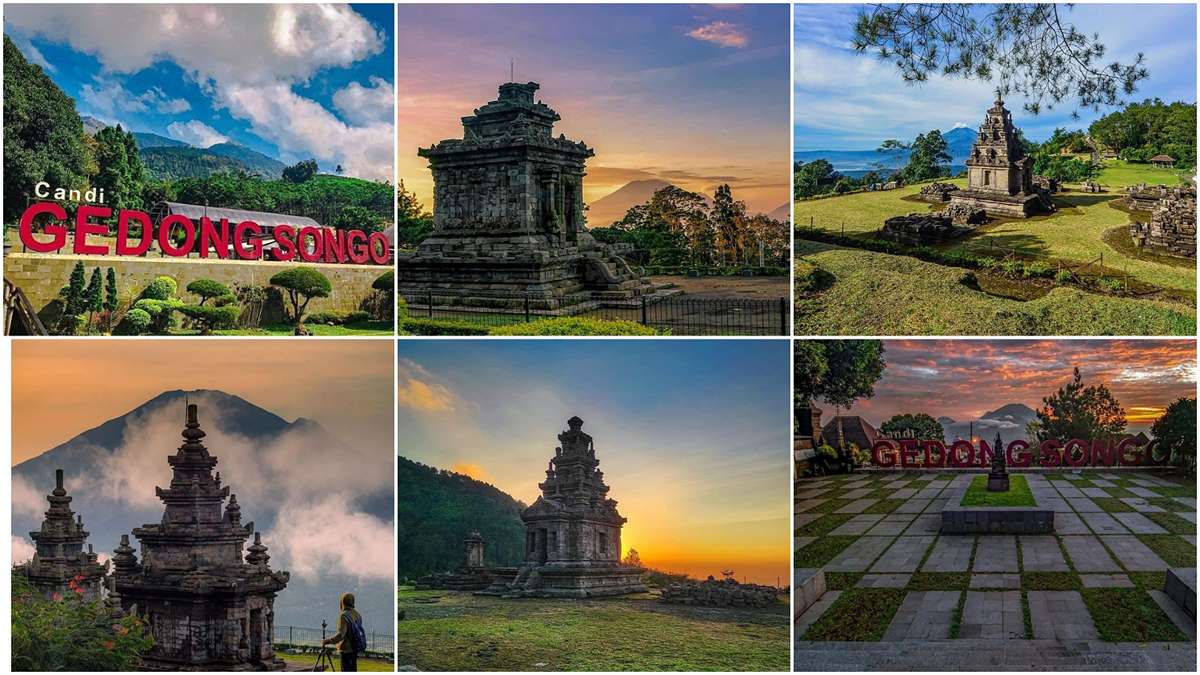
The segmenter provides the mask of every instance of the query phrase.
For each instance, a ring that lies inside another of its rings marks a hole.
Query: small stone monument
[[[988,475],[987,487],[987,491],[992,492],[1005,492],[1009,491],[1009,476],[1006,470],[1006,465],[1003,448],[1003,441],[998,431],[997,433],[992,460],[991,469]]]
[[[71,498],[64,487],[64,472],[59,468],[56,472],[56,487],[46,498],[50,505],[40,529],[29,534],[35,545],[35,552],[31,560],[15,567],[15,572],[26,576],[32,586],[39,590],[49,599],[77,595],[87,602],[100,597],[104,578],[107,572],[107,564],[100,564],[90,544],[84,549],[88,533],[83,526],[82,516],[76,516],[70,508]]]

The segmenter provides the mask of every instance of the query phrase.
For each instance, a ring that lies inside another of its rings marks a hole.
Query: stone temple
[[[1018,131],[1013,125],[1011,115],[997,91],[997,98],[980,127],[970,155],[965,162],[968,174],[968,188],[951,193],[951,208],[961,205],[982,209],[990,216],[1024,218],[1052,208],[1052,204],[1033,186],[1033,160],[1024,153]]]
[[[647,591],[641,580],[642,569],[621,565],[621,528],[627,520],[618,513],[616,501],[607,497],[609,490],[599,469],[591,436],[582,431],[583,420],[573,416],[568,422],[568,430],[559,434],[560,445],[550,460],[545,481],[539,484],[542,495],[520,515],[526,527],[525,563],[515,570],[496,570],[497,582],[486,592],[515,597],[560,597],[579,598],[620,595]]]
[[[573,314],[606,305],[628,304],[644,295],[657,297],[678,291],[655,285],[635,273],[611,248],[596,241],[585,227],[583,188],[586,161],[595,153],[585,144],[552,134],[559,113],[534,98],[537,82],[500,84],[498,97],[462,119],[463,138],[444,140],[417,153],[428,161],[434,180],[434,229],[414,253],[397,255],[398,288],[411,305],[425,305],[431,293],[436,304],[484,308],[523,310],[528,297],[531,310],[540,314]]]
[[[78,595],[86,602],[100,598],[108,565],[101,565],[90,544],[83,550],[88,534],[83,527],[82,516],[76,517],[70,507],[71,499],[64,487],[64,473],[60,468],[56,472],[56,487],[46,498],[50,505],[40,529],[29,534],[35,544],[35,553],[29,562],[17,566],[17,572],[26,576],[32,585],[48,598]]]
[[[243,524],[237,499],[213,472],[218,460],[204,447],[195,404],[188,405],[182,444],[175,455],[167,457],[173,473],[169,488],[155,488],[165,508],[161,522],[132,530],[140,545],[142,559],[139,563],[126,534],[113,554],[114,592],[123,609],[146,619],[156,644],[143,658],[143,668],[154,670],[279,670],[285,666],[272,649],[274,597],[288,585],[289,573],[271,571],[267,551],[257,533],[243,561],[243,546],[253,532],[253,523]]]

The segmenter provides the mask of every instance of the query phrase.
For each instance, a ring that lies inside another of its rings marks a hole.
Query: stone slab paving
[[[800,490],[795,493],[795,499],[800,500],[814,498],[829,494],[833,490],[828,487],[820,487],[822,488]]]
[[[910,573],[915,571],[936,537],[932,535],[924,535],[920,536],[899,536],[895,541],[874,564],[869,570],[873,573],[889,573],[906,572]]]
[[[1099,639],[1098,633],[1081,595],[1078,591],[1028,591],[1027,595],[1034,637],[1042,639],[1056,639],[1062,642]]]
[[[1137,496],[1148,498],[1154,498],[1161,497],[1160,494],[1146,487],[1130,487],[1126,488],[1129,492]]]
[[[944,639],[949,637],[951,621],[958,606],[960,591],[918,591],[908,593],[882,638],[882,641],[900,641]]]
[[[895,490],[890,496],[890,498],[901,499],[907,499],[911,498],[917,494],[917,490],[908,487]]]
[[[1194,510],[1190,512],[1174,512],[1178,516],[1193,523],[1197,523],[1197,514]]]
[[[802,614],[796,620],[794,626],[795,634],[798,641],[805,633],[836,600],[841,595],[842,591],[827,591]]]
[[[1192,497],[1174,497],[1173,499],[1177,502],[1181,504],[1190,508],[1194,512],[1197,507],[1197,503],[1196,498]]]
[[[825,514],[794,514],[795,527],[799,528],[821,518]]]
[[[1103,512],[1102,508],[1089,498],[1085,497],[1066,497],[1066,500],[1075,511],[1081,514],[1091,512]]]
[[[1062,536],[1063,545],[1077,572],[1118,572],[1121,568],[1112,558],[1097,537],[1086,535]]]
[[[1087,526],[1079,515],[1073,512],[1065,513],[1056,512],[1054,517],[1055,533],[1062,535],[1091,534],[1091,530]]]
[[[797,501],[794,508],[797,513],[808,511],[828,501],[826,498],[811,498]]]
[[[860,514],[851,518],[841,525],[830,532],[830,536],[849,536],[862,535],[882,519],[885,514]]]
[[[1091,530],[1097,534],[1106,535],[1112,535],[1127,534],[1128,530],[1119,522],[1106,512],[1095,513],[1085,512],[1080,514]]]
[[[932,500],[914,499],[908,499],[892,513],[920,513],[927,508],[929,504]]]
[[[1100,478],[1093,478],[1091,481],[1094,486],[1103,488],[1104,487],[1114,487],[1117,485],[1110,480]]]
[[[918,491],[915,496],[916,498],[925,499],[933,499],[938,498],[942,491],[945,489],[946,485],[939,482]]]
[[[1155,553],[1133,535],[1109,535],[1099,537],[1124,566],[1129,571],[1162,571],[1167,569],[1168,565]]]
[[[798,550],[811,543],[817,539],[817,537],[809,536],[799,536],[794,538],[794,550]]]
[[[1080,489],[1084,496],[1091,498],[1106,498],[1110,496],[1106,491],[1098,487],[1087,487]]]
[[[1135,534],[1164,534],[1168,531],[1140,513],[1119,512],[1111,514],[1126,527]]]
[[[933,549],[921,570],[925,572],[965,572],[968,568],[975,540],[975,536],[950,535],[938,537]]]
[[[1196,620],[1189,616],[1164,592],[1160,590],[1150,590],[1148,593],[1175,625],[1178,628],[1194,642],[1197,636]]]
[[[874,490],[865,487],[863,488],[859,488],[848,491],[840,495],[842,498],[849,499],[858,499],[864,497]]]
[[[1070,481],[1059,479],[1048,479],[1049,484],[1055,488],[1060,489],[1074,489],[1075,487]]]
[[[1008,590],[999,592],[967,591],[961,619],[959,637],[966,639],[974,638],[995,639],[1024,639],[1025,631],[1020,591]]]
[[[877,499],[871,498],[864,498],[862,499],[857,499],[846,505],[836,510],[835,513],[860,513],[878,501]]]
[[[911,523],[916,518],[916,514],[888,514],[868,531],[865,534],[869,536],[896,536],[901,534]]]
[[[1081,574],[1080,577],[1082,584],[1085,588],[1131,588],[1135,586],[1128,576],[1124,574]]]
[[[1191,543],[1195,547],[1197,543],[1197,538],[1195,534],[1191,534],[1189,535],[1181,535],[1183,539]]]
[[[1063,556],[1057,540],[1054,536],[1050,535],[1020,536],[1020,541],[1024,571],[1070,571]]]
[[[917,671],[936,672],[977,671],[1046,671],[1071,672],[1078,671],[1195,672],[1196,649],[1180,649],[1180,643],[1108,643],[1097,640],[1061,644],[1054,640],[1004,640],[960,639],[951,640],[896,642],[797,642],[794,653],[796,671],[805,672]]]
[[[940,515],[941,512],[946,506],[949,501],[948,499],[933,499],[923,513],[935,513]]]
[[[893,541],[893,537],[868,537],[864,536],[856,540],[831,560],[825,567],[826,571],[845,572],[858,572],[865,571],[872,563]]]
[[[940,514],[923,514],[916,517],[916,518],[903,533],[906,536],[912,536],[924,534],[936,534],[940,531],[941,518]]]
[[[911,574],[890,574],[865,574],[855,586],[859,588],[904,588],[908,583],[911,578]]]
[[[1151,504],[1141,497],[1124,497],[1118,499],[1122,502],[1133,508],[1137,511],[1144,513],[1159,512],[1163,512],[1166,510]]]
[[[1057,489],[1061,496],[1069,501],[1073,499],[1080,499],[1085,498],[1085,496],[1081,489],[1076,487],[1062,487]]]
[[[1017,557],[1016,537],[1011,535],[980,535],[975,555],[974,572],[1019,572]]]
[[[970,588],[1005,588],[1020,589],[1020,575],[1016,573],[1005,573],[1003,574],[972,574],[969,583]]]

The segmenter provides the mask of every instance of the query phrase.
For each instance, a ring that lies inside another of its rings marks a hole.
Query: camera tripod
[[[327,646],[323,646],[319,652],[311,672],[333,672],[336,671],[332,657],[332,649]]]

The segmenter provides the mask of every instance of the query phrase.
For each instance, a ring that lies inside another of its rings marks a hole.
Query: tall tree
[[[110,267],[106,269],[106,276],[105,295],[103,308],[107,315],[107,326],[108,332],[111,332],[113,315],[117,309],[118,305],[118,296],[116,276],[114,268]]]
[[[861,398],[871,398],[874,394],[873,384],[881,377],[886,366],[884,358],[884,346],[881,340],[796,340],[794,347],[794,380],[795,396],[798,403],[804,406],[810,405],[814,399],[820,399],[840,407],[848,407]]]
[[[1052,439],[1058,440],[1102,438],[1109,438],[1121,434],[1126,426],[1125,412],[1106,385],[1101,384],[1089,386],[1084,385],[1080,369],[1075,367],[1071,381],[1051,396],[1043,398],[1043,406],[1036,411],[1037,419],[1029,424],[1027,430],[1030,436],[1040,441]]]
[[[101,269],[98,267],[93,270],[84,294],[85,307],[88,312],[87,326],[89,331],[94,319],[95,314],[103,309],[102,288],[102,282]]]
[[[1072,98],[1076,110],[1117,105],[1149,75],[1140,52],[1131,63],[1102,63],[1107,50],[1097,34],[1084,34],[1061,15],[1072,6],[1052,3],[954,4],[942,3],[873,4],[870,9],[860,11],[854,26],[853,47],[860,52],[873,51],[883,60],[894,63],[906,83],[924,82],[933,74],[995,82],[1003,93],[1015,92],[1030,100],[1025,109],[1032,115]]]
[[[287,167],[282,171],[282,177],[289,182],[298,184],[306,182],[314,176],[318,171],[318,167],[317,162],[313,159],[308,159]]]
[[[835,171],[831,163],[823,159],[819,159],[806,163],[797,162],[794,167],[794,196],[798,199],[810,197],[826,193],[832,186],[836,184],[841,175]]]
[[[143,208],[142,195],[144,187],[143,170],[133,135],[124,131],[118,124],[116,127],[105,127],[96,133],[98,173],[93,181],[96,186],[104,189],[106,203],[114,209],[139,209]]]
[[[1168,406],[1163,416],[1158,419],[1151,428],[1151,432],[1162,448],[1169,450],[1172,463],[1185,467],[1194,475],[1196,468],[1197,419],[1197,398],[1179,398]]]
[[[890,418],[880,426],[880,431],[890,434],[896,434],[900,437],[910,437],[921,440],[934,440],[945,441],[944,429],[939,421],[925,413],[898,414]]]
[[[40,66],[30,63],[6,34],[4,40],[4,94],[3,99],[4,121],[3,156],[4,172],[4,220],[9,223],[19,218],[33,194],[34,184],[46,180],[51,186],[85,190],[95,169],[94,159],[85,141],[86,135],[73,101],[45,74]]]
[[[727,262],[723,259],[728,256],[736,263],[739,259],[740,251],[738,234],[746,215],[746,206],[744,202],[734,200],[729,184],[722,184],[715,190],[710,216],[716,237],[716,247],[722,258],[722,262]]]

